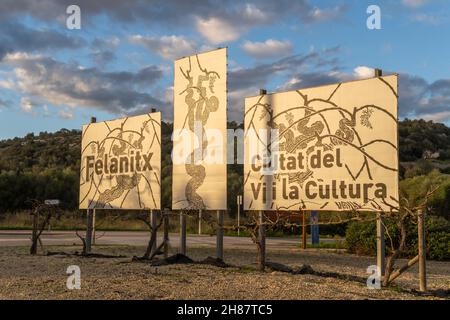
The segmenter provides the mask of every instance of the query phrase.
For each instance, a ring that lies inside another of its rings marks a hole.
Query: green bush
[[[427,258],[435,260],[450,260],[450,222],[441,217],[428,216],[426,220],[426,234]],[[376,255],[376,222],[353,222],[348,227],[346,233],[345,245],[349,252],[359,254]],[[411,223],[407,225],[407,235],[405,257],[412,257],[417,255],[417,225]],[[389,233],[394,243],[394,247],[398,245],[399,237],[399,230],[393,222],[386,219],[385,223]],[[386,234],[385,238],[387,254],[390,254],[390,241]]]
[[[372,222],[368,223],[354,222],[350,223],[347,229],[345,239],[345,245],[349,252],[358,254],[371,255],[376,251],[376,224]]]

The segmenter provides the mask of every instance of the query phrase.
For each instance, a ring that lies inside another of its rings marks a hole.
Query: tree
[[[59,219],[62,213],[62,211],[57,207],[53,205],[49,205],[38,201],[33,199],[32,203],[33,209],[30,213],[33,218],[33,224],[32,243],[30,249],[30,254],[34,255],[37,254],[37,249],[38,241],[42,245],[40,238],[42,233],[50,223],[53,218]]]

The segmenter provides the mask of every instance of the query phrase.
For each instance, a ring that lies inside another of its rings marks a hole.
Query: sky
[[[236,1],[228,0],[127,0],[44,0],[1,0],[0,5],[0,140],[33,133],[53,132],[62,128],[79,129],[94,116],[100,121],[149,112],[153,108],[162,112],[164,120],[172,122],[173,60],[191,54],[226,46],[228,50],[228,120],[243,121],[244,97],[258,95],[260,87],[275,92],[372,77],[374,68],[381,68],[384,74],[399,73],[399,118],[421,119],[450,124],[450,0],[432,0],[365,1],[261,0]],[[80,6],[81,29],[68,29],[66,8],[72,4]],[[371,5],[377,5],[380,11],[380,29],[368,29],[367,22],[374,12],[367,9]]]

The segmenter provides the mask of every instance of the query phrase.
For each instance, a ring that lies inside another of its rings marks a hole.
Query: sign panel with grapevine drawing
[[[226,171],[226,116],[227,98],[226,93],[227,75],[226,48],[216,50],[191,56],[177,60],[174,65],[174,117],[173,150],[172,156],[173,162],[172,209],[196,209],[223,210],[227,208]]]
[[[397,75],[388,76],[247,98],[245,102],[245,152],[244,175],[244,209],[249,210],[282,210],[385,211],[398,211],[398,153],[397,130]]]
[[[79,209],[160,209],[161,196],[160,192],[161,170],[161,115],[159,112],[114,120],[83,125],[80,180],[80,192]]]

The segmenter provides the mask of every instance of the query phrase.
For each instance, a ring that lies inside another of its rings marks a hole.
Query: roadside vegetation
[[[86,228],[86,213],[77,209],[78,201],[81,131],[63,129],[54,133],[43,132],[38,135],[30,134],[24,137],[0,141],[0,229],[32,229],[30,200],[60,199],[64,213],[48,227],[52,230],[81,230]],[[430,182],[439,187],[427,202],[428,249],[429,259],[449,259],[450,217],[450,129],[444,125],[422,120],[406,120],[399,122],[400,156],[400,184],[401,192],[413,200],[422,196],[424,185]],[[331,244],[320,244],[319,247],[347,248],[351,252],[366,254],[375,254],[375,239],[374,222],[346,222],[320,226],[321,237],[347,238],[345,243]],[[98,230],[147,230],[146,226],[136,218],[140,212],[97,210],[96,226]],[[172,146],[171,138],[172,124],[162,122],[162,208],[171,207],[171,197],[172,171],[170,154]],[[228,165],[228,213],[225,217],[225,225],[237,226],[236,196],[242,193],[242,183],[243,169],[241,165]],[[300,236],[300,221],[288,225],[276,226],[267,230],[267,236]],[[198,220],[194,215],[187,218],[187,233],[198,233]],[[414,255],[416,239],[412,237],[407,239],[407,250],[402,255]],[[387,227],[392,234],[393,242],[398,242],[398,231],[393,223],[388,220]],[[202,226],[202,234],[215,234],[214,226],[205,222]],[[178,219],[174,216],[170,221],[170,232],[178,232]],[[237,229],[229,228],[225,230],[225,235],[237,235]],[[235,129],[243,127],[232,121],[227,127]],[[240,229],[240,236],[250,236],[248,230]],[[326,220],[331,213],[321,213],[321,219]],[[242,213],[242,225],[250,218]],[[410,222],[407,228],[415,228]]]

